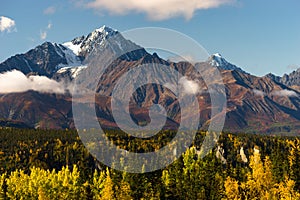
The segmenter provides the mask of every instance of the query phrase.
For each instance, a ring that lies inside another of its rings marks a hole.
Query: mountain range
[[[0,82],[6,78],[9,73],[21,72],[30,84],[24,89],[17,90],[13,87],[9,90],[4,90],[4,86],[0,86],[0,120],[0,126],[9,126],[25,128],[52,128],[56,129],[75,128],[72,111],[72,96],[65,86],[71,83],[79,75],[86,73],[93,73],[88,64],[90,59],[101,52],[102,47],[105,46],[107,40],[112,37],[116,38],[116,45],[120,48],[129,47],[136,50],[119,57],[108,67],[96,86],[96,104],[97,116],[103,127],[108,128],[118,128],[113,118],[110,104],[112,92],[117,80],[126,72],[143,64],[154,63],[168,66],[187,77],[192,77],[201,88],[206,86],[201,77],[197,75],[192,64],[186,61],[174,62],[159,57],[156,53],[152,54],[142,47],[124,38],[118,31],[106,26],[93,31],[86,36],[81,36],[62,44],[46,42],[23,54],[17,54],[0,63]],[[300,135],[300,69],[280,77],[270,73],[262,77],[254,76],[233,64],[229,62],[219,54],[213,54],[205,62],[197,63],[202,66],[210,65],[220,70],[225,88],[227,103],[224,131],[269,134],[283,134]],[[174,93],[160,85],[149,84],[141,87],[132,94],[132,101],[130,107],[131,117],[136,124],[142,125],[150,122],[149,109],[153,103],[162,105],[168,111],[168,118],[165,125],[165,129],[177,129],[181,120],[186,120],[200,114],[199,128],[206,129],[211,119],[209,94],[204,92],[197,93],[197,99],[202,111],[191,111],[188,116],[181,116],[180,107]],[[64,91],[55,93],[53,88],[44,87],[41,81],[41,77],[49,83],[55,82],[64,85]],[[89,79],[84,79],[83,84],[87,86],[92,84]],[[135,80],[139,77],[131,77]],[[81,101],[89,101],[87,98]],[[130,86],[124,85],[125,88]]]

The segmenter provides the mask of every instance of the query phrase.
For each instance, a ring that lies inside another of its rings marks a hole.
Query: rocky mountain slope
[[[211,105],[209,93],[205,90],[206,86],[201,77],[195,70],[192,64],[185,62],[174,63],[161,58],[156,54],[151,54],[141,47],[124,38],[115,30],[105,26],[95,30],[86,36],[81,36],[63,44],[59,44],[47,42],[40,45],[24,54],[15,55],[0,64],[0,74],[16,69],[28,76],[33,75],[45,76],[52,79],[71,81],[80,74],[90,74],[97,73],[88,64],[95,55],[103,54],[102,49],[111,36],[115,38],[114,43],[121,51],[124,47],[135,50],[119,57],[111,63],[95,85],[97,93],[96,98],[97,115],[102,126],[106,128],[113,128],[117,127],[112,115],[110,102],[113,89],[118,79],[125,73],[141,65],[150,63],[163,65],[174,69],[189,79],[194,80],[203,91],[196,94],[201,109],[199,127],[206,129],[211,119]],[[227,107],[224,131],[276,134],[300,134],[300,93],[294,86],[299,84],[299,70],[281,78],[270,74],[264,77],[256,77],[244,71],[240,68],[230,63],[219,54],[214,54],[205,62],[196,64],[204,67],[210,65],[220,69],[224,84],[227,98]],[[74,128],[72,112],[72,99],[70,94],[52,94],[33,91],[19,93],[0,94],[0,118],[5,125],[12,121],[20,123],[24,126],[36,128]],[[133,93],[130,106],[131,115],[136,124],[146,124],[150,122],[149,109],[154,103],[159,103],[167,110],[168,116],[165,129],[177,129],[182,120],[188,120],[195,115],[199,115],[198,111],[191,110],[189,116],[182,116],[179,104],[175,94],[165,86],[152,84],[148,84],[141,87]],[[87,86],[95,84],[93,79],[83,78],[82,85]],[[140,78],[148,79],[140,73],[131,78],[134,80]],[[81,102],[87,102],[91,99],[82,99]],[[124,89],[131,86],[124,85]],[[208,70],[203,73],[210,73]]]
[[[288,74],[284,74],[282,77],[274,75],[275,74],[270,73],[265,76],[268,77],[277,82],[293,88],[299,91],[300,91],[300,68]]]

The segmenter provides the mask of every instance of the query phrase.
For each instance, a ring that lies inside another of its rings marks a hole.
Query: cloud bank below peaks
[[[94,0],[89,2],[84,5],[88,8],[91,8],[100,11],[107,11],[111,14],[123,15],[127,14],[131,12],[141,13],[145,13],[149,19],[154,20],[163,20],[175,17],[182,16],[188,19],[192,18],[196,10],[201,10],[205,9],[216,8],[223,5],[230,4],[234,3],[237,0],[112,0]]]
[[[298,97],[298,95],[295,91],[284,89],[283,90],[273,91],[272,94],[276,96],[289,97]]]
[[[13,70],[13,71],[6,72],[2,74],[0,74],[0,93],[15,93],[24,92],[30,90],[32,90],[44,93],[56,93],[61,94],[65,93],[65,86],[62,84],[53,80],[52,80],[45,76],[31,76],[27,77],[21,72],[17,70]]]

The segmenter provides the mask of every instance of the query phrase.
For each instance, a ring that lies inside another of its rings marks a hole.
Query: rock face
[[[0,72],[2,73],[6,71],[10,71],[14,69],[18,70],[26,74],[30,74],[30,73],[47,76],[48,77],[52,77],[57,70],[60,65],[67,65],[68,63],[66,56],[63,49],[67,49],[61,45],[56,44],[54,43],[46,42],[42,44],[24,54],[19,54],[12,57],[0,64]]]
[[[9,58],[2,63],[0,63],[0,73],[13,70],[18,70],[22,72],[26,75],[34,74],[44,76],[51,78],[59,79],[60,76],[71,76],[72,79],[72,75],[75,70],[82,69],[85,60],[92,52],[97,50],[97,48],[104,44],[107,39],[113,36],[119,32],[108,27],[104,26],[100,28],[95,30],[91,33],[86,36],[82,36],[74,39],[72,41],[61,44],[46,42],[23,54],[18,54]]]
[[[300,68],[294,71],[289,74],[284,74],[281,78],[280,76],[276,76],[270,73],[265,76],[268,77],[275,81],[276,82],[281,83],[285,85],[293,88],[299,91],[300,91]]]
[[[278,83],[267,77],[257,77],[239,72],[235,71],[225,71],[223,74],[228,93],[227,92],[228,102],[227,123],[230,123],[225,128],[229,127],[229,131],[233,129],[248,132],[260,132],[264,133],[287,132],[293,131],[291,132],[299,133],[299,93],[296,91],[282,84]]]
[[[187,116],[182,116],[177,97],[166,85],[148,84],[138,88],[131,96],[130,107],[131,117],[136,124],[142,125],[150,122],[149,109],[153,104],[159,104],[166,109],[168,116],[165,129],[177,129],[182,120],[188,120],[193,117],[200,114],[199,128],[206,129],[211,119],[211,106],[210,97],[207,87],[200,74],[196,72],[192,64],[185,62],[176,63],[162,59],[156,54],[151,54],[141,47],[125,39],[116,31],[108,27],[104,26],[85,36],[81,36],[63,44],[51,43],[47,42],[23,54],[13,56],[0,64],[0,73],[16,69],[27,75],[41,75],[57,80],[73,80],[79,74],[83,76],[81,84],[85,87],[94,86],[96,93],[96,105],[97,115],[104,128],[116,128],[117,126],[112,115],[111,106],[111,95],[116,84],[123,74],[142,65],[151,63],[158,65],[163,65],[175,70],[187,78],[195,81],[198,89],[196,96],[199,103],[200,111],[191,110]],[[220,54],[214,54],[205,62],[195,64],[204,68],[209,65],[216,67],[220,70],[224,82],[227,100],[226,120],[224,130],[234,132],[264,133],[271,134],[300,134],[300,93],[294,85],[299,86],[299,70],[280,78],[268,73],[265,77],[257,77],[250,74],[225,60]],[[58,95],[29,91],[22,93],[0,94],[0,118],[3,122],[21,122],[23,126],[45,128],[74,128],[72,112],[72,99],[70,95]],[[132,49],[134,50],[120,56],[112,62],[96,83],[83,74],[97,74],[97,69],[90,68],[87,63],[92,63],[91,59],[98,54],[102,54],[103,48],[111,37],[116,38],[112,43],[120,49]],[[149,79],[142,71],[130,77],[132,80]],[[131,86],[125,84],[123,93],[119,94],[118,98],[122,99]],[[168,79],[169,71],[164,74],[158,73],[154,75],[163,79]],[[202,73],[212,73],[208,69]],[[89,101],[89,99],[82,99],[82,101]]]
[[[290,86],[297,85],[295,86],[300,86],[300,68],[298,69],[295,71],[294,71],[288,75],[286,74],[282,77],[281,82],[286,85]]]

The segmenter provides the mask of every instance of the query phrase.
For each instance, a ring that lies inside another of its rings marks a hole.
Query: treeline
[[[154,172],[141,174],[132,174],[111,169],[96,161],[88,152],[75,131],[8,129],[0,129],[0,199],[38,199],[42,200],[51,199],[221,199],[300,199],[300,139],[293,137],[280,137],[223,133],[220,137],[216,146],[208,155],[201,159],[198,155],[205,132],[198,133],[194,143],[181,157],[172,164],[165,168]],[[130,150],[139,152],[159,148],[160,144],[153,140],[161,139],[163,145],[169,141],[167,136],[173,137],[173,133],[167,131],[156,138],[145,141],[128,140],[124,141],[124,135],[116,131],[110,131],[106,134],[117,143],[126,146]],[[153,145],[148,146],[147,141]]]

